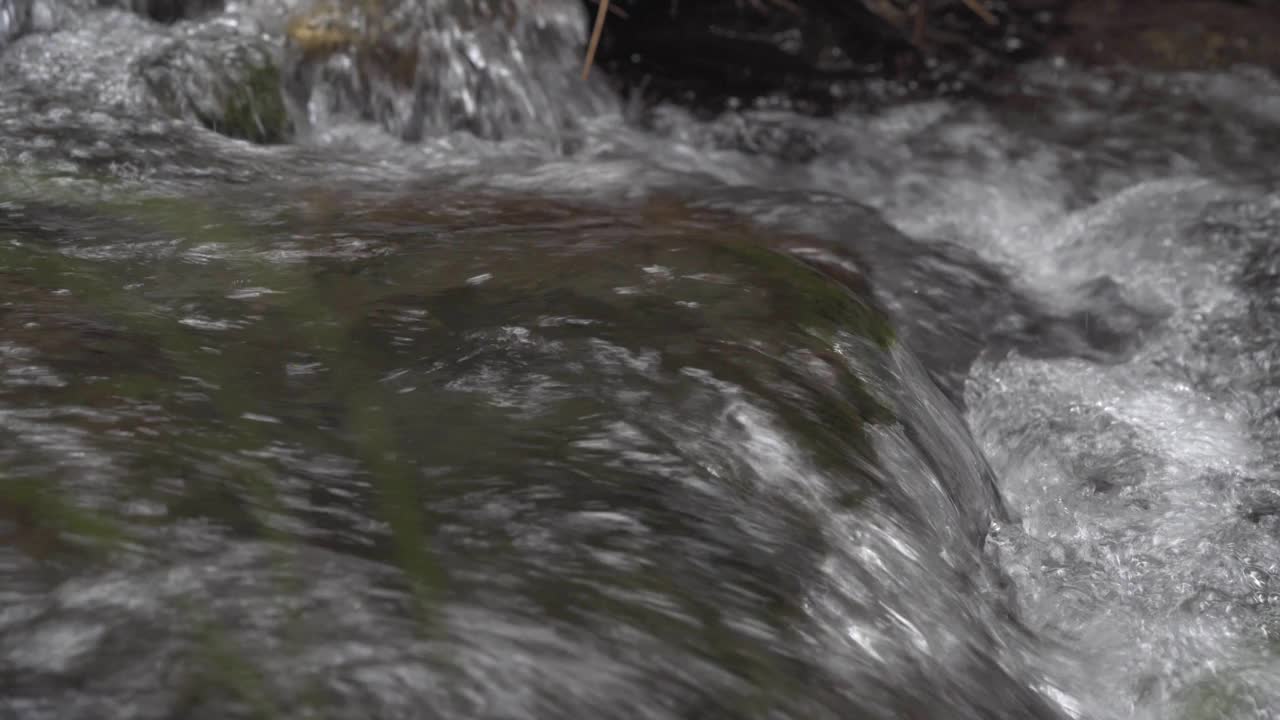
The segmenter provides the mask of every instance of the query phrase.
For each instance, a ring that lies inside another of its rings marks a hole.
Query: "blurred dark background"
[[[612,0],[595,63],[627,91],[647,99],[678,100],[708,110],[784,93],[796,109],[822,112],[862,96],[975,92],[998,78],[1016,63],[1052,55],[1089,65],[1127,64],[1169,70],[1214,68],[1241,62],[1275,67],[1280,61],[1280,4],[1274,0],[855,0]],[[583,0],[594,17],[599,0]]]

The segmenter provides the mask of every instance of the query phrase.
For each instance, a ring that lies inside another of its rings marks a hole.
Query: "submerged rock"
[[[107,112],[126,124],[149,126],[164,116],[195,122],[224,135],[259,143],[281,143],[292,135],[292,123],[281,88],[279,38],[273,39],[251,15],[228,15],[165,26],[132,12],[111,7],[95,9],[60,7],[57,14],[45,11],[31,27],[45,32],[28,37],[0,56],[0,90],[16,111],[18,125],[36,121],[32,113],[54,112],[60,103],[79,112]]]
[[[896,339],[852,256],[822,239],[766,227],[671,196],[602,206],[524,193],[457,189],[439,182],[392,193],[228,194],[61,211],[29,206],[7,229],[25,242],[0,246],[15,288],[56,281],[73,299],[94,298],[92,309],[38,291],[23,300],[58,322],[66,340],[33,347],[21,360],[69,380],[41,391],[45,406],[82,410],[6,428],[11,446],[49,467],[45,491],[61,499],[94,498],[94,517],[121,531],[117,551],[49,591],[26,560],[0,566],[17,632],[0,635],[0,671],[13,679],[0,710],[54,718],[245,717],[265,697],[275,716],[330,718],[768,718],[776,720],[1058,718],[990,588],[978,545],[999,504],[991,478],[959,419]],[[52,501],[17,498],[43,514],[27,524],[56,531],[85,523]],[[87,346],[78,335],[111,326],[113,342]],[[893,233],[883,225],[859,224],[852,234]],[[92,326],[68,322],[91,309],[100,315]],[[73,372],[90,356],[102,377]],[[39,442],[56,430],[69,440],[53,447]]]

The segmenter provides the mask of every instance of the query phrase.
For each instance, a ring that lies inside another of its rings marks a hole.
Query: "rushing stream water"
[[[989,98],[902,103],[818,119],[762,107],[703,122],[671,106],[641,111],[576,74],[586,17],[576,1],[390,3],[378,42],[357,11],[315,10],[301,23],[290,0],[252,0],[170,25],[91,3],[0,0],[0,718],[123,718],[1267,718],[1280,717],[1280,108],[1280,80],[1259,70],[1159,75],[1036,64]]]

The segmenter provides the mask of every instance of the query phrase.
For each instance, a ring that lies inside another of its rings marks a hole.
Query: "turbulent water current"
[[[1280,718],[1280,79],[1260,69],[1160,74],[1036,63],[984,98],[897,102],[814,118],[763,105],[704,121],[674,106],[642,107],[577,74],[587,17],[580,3],[459,0],[320,5],[274,0],[208,4],[0,0],[0,718],[80,720],[187,718],[982,718],[1174,719]]]

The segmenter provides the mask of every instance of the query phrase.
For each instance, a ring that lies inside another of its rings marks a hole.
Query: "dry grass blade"
[[[596,15],[594,26],[590,39],[583,67],[582,77],[584,81],[588,79],[609,8],[609,0],[601,0]]]

